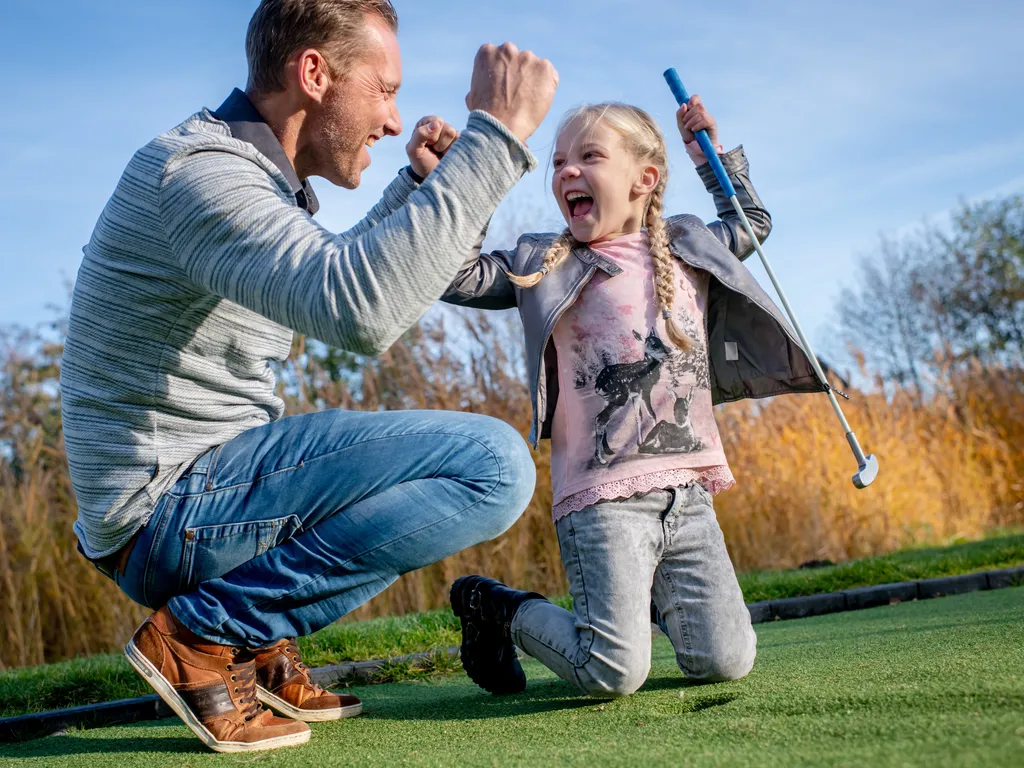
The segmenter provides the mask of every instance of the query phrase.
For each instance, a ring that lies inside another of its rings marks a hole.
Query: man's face
[[[401,58],[397,38],[387,25],[378,19],[370,17],[366,24],[362,45],[364,52],[347,72],[338,72],[312,118],[317,173],[336,185],[353,190],[359,185],[362,171],[371,163],[368,148],[381,138],[400,134],[402,126],[396,103],[396,95],[402,79]]]

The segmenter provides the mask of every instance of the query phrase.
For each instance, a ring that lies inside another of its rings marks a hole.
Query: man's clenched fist
[[[499,120],[518,138],[524,142],[537,129],[549,110],[558,84],[558,74],[551,62],[538,57],[529,51],[520,52],[514,44],[507,42],[499,46],[485,44],[479,49],[475,61],[470,90],[466,98],[466,104],[469,109],[486,111]]]
[[[455,128],[437,116],[430,115],[422,118],[416,125],[406,146],[406,150],[412,170],[422,178],[427,177],[436,167],[444,155],[460,134]]]

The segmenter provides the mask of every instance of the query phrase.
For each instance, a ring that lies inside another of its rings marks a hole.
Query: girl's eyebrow
[[[577,149],[581,152],[585,152],[589,150],[597,150],[603,152],[607,152],[605,146],[595,141],[588,141],[578,146],[574,146],[568,150],[557,150],[553,153],[553,157],[564,156],[573,149]]]

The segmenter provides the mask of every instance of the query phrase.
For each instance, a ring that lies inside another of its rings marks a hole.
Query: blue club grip
[[[696,139],[711,166],[713,171],[727,197],[732,197],[736,194],[733,185],[726,172],[710,139],[705,129],[695,132]],[[680,106],[689,102],[690,98],[678,74],[674,68],[669,68],[664,72],[664,76],[675,98]]]

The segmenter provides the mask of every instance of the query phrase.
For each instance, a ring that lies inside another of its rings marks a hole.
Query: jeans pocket
[[[181,592],[191,591],[204,581],[221,577],[240,565],[261,555],[284,540],[293,536],[301,525],[297,516],[292,515],[281,518],[219,525],[199,526],[185,529],[181,571]]]
[[[692,485],[694,492],[700,499],[702,499],[707,506],[714,508],[714,500],[712,495],[702,484],[694,482]]]

